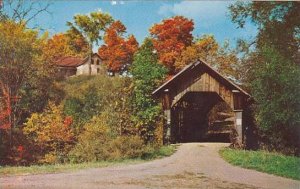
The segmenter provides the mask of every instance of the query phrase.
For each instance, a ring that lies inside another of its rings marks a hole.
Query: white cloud
[[[111,4],[112,6],[117,5],[124,5],[125,3],[126,2],[122,1],[111,0]]]
[[[111,1],[111,5],[117,5],[117,1]]]

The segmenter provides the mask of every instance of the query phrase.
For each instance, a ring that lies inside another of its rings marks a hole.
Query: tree
[[[140,134],[146,142],[152,142],[154,139],[154,134],[156,127],[156,123],[158,119],[161,112],[161,108],[156,100],[153,99],[151,95],[154,89],[158,87],[163,81],[166,75],[167,69],[162,65],[158,64],[158,58],[154,51],[154,47],[150,39],[146,38],[144,42],[140,49],[136,52],[131,70],[131,73],[133,77],[133,87],[134,85],[133,94],[134,120],[136,125],[139,130]]]
[[[72,39],[67,35],[62,33],[54,35],[51,39],[48,39],[43,48],[43,51],[45,60],[47,60],[51,62],[54,62],[58,58],[68,56],[79,56],[84,57],[87,53],[89,48],[87,44],[88,43],[84,43],[84,39],[79,39],[78,43],[76,43],[77,39]]]
[[[239,1],[229,7],[232,21],[238,24],[239,27],[243,28],[249,18],[253,23],[257,25],[259,32],[255,42],[260,50],[262,48],[267,44],[271,44],[280,53],[287,58],[295,58],[297,52],[299,48],[300,42],[300,31],[299,27],[300,23],[300,15],[299,11],[300,7],[300,2],[243,2]]]
[[[19,24],[9,20],[0,21],[0,106],[0,119],[1,137],[0,139],[1,155],[0,159],[5,159],[9,154],[12,155],[14,147],[20,141],[19,134],[20,128],[27,118],[32,112],[41,112],[51,97],[50,93],[50,89],[52,89],[53,80],[52,73],[54,73],[53,68],[43,57],[43,53],[42,48],[45,43],[45,37],[38,37],[38,31],[27,29],[24,23]]]
[[[176,60],[175,65],[175,66],[178,72],[179,71],[187,65],[196,61],[199,59],[201,59],[207,62],[212,65],[216,64],[216,60],[219,48],[219,45],[215,39],[213,35],[204,35],[198,39],[196,39],[194,43],[190,46],[186,48]]]
[[[241,68],[249,85],[255,101],[255,114],[259,130],[264,141],[268,148],[283,151],[281,152],[299,154],[300,149],[299,138],[299,80],[300,71],[299,64],[299,52],[300,32],[299,28],[300,22],[300,16],[299,12],[300,2],[238,2],[230,6],[231,17],[233,22],[238,24],[242,28],[249,19],[257,25],[259,32],[253,44],[256,44],[256,48],[252,48],[252,51],[248,51],[243,58],[243,63]],[[244,47],[249,47],[249,44],[242,43]]]
[[[38,33],[31,30],[27,30],[24,24],[17,24],[12,21],[2,21],[0,24],[0,78],[0,84],[1,96],[5,106],[5,112],[1,117],[6,120],[5,127],[9,128],[17,123],[17,105],[21,97],[21,89],[34,71],[34,66],[37,62],[37,56],[40,51],[39,46],[41,42],[37,37]]]
[[[45,12],[49,13],[48,8],[49,10],[50,4],[51,3],[47,2],[31,1],[29,2],[25,0],[0,0],[0,20],[12,20],[19,24],[23,23],[23,24],[27,25],[27,23],[31,21],[41,14]]]
[[[174,64],[176,59],[181,53],[185,48],[191,45],[193,39],[192,32],[194,28],[194,24],[193,21],[181,16],[176,16],[169,19],[163,20],[162,23],[156,24],[150,28],[150,33],[153,39],[153,44],[157,52],[159,57],[159,61],[168,68],[170,76],[176,73]]]
[[[84,37],[81,33],[75,33],[77,32],[73,30],[69,30],[63,35],[65,35],[67,39],[67,43],[70,47],[70,49],[78,55],[82,57],[87,56],[89,52],[89,45],[85,38]]]
[[[236,79],[239,78],[237,70],[238,63],[239,64],[236,52],[229,47],[229,43],[225,42],[222,47],[218,44],[213,35],[204,35],[199,38],[195,40],[193,44],[185,49],[176,60],[175,65],[177,72],[179,71],[187,65],[196,61],[200,59],[206,62],[223,75],[229,77]]]
[[[119,21],[114,21],[110,26],[105,32],[104,41],[105,44],[100,47],[98,51],[98,53],[103,61],[103,62],[107,67],[109,71],[113,73],[117,72],[121,73],[128,70],[128,66],[132,63],[133,55],[137,49],[138,47],[138,43],[132,34],[127,39],[123,36],[126,32],[126,27]]]
[[[98,12],[93,12],[88,15],[81,15],[79,14],[74,16],[74,23],[68,22],[67,21],[67,25],[71,28],[66,32],[70,35],[77,36],[82,36],[88,44],[89,45],[90,57],[91,59],[92,54],[92,50],[94,43],[98,44],[101,39],[102,41],[102,32],[104,32],[109,25],[113,22],[113,18],[107,13],[102,13],[104,12],[96,11]],[[90,68],[90,74],[91,72],[91,66]]]
[[[258,63],[253,68],[252,72],[254,72],[252,81],[250,82],[253,96],[256,102],[256,117],[264,138],[268,141],[267,143],[271,149],[275,149],[287,153],[300,154],[300,145],[299,140],[300,129],[299,125],[300,121],[300,70],[299,65],[296,65],[289,61],[273,48],[267,47],[263,49],[262,54]]]

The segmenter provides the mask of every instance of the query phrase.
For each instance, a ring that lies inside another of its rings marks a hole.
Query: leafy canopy
[[[67,26],[71,27],[70,28],[68,32],[69,33],[75,35],[81,34],[86,40],[91,47],[94,43],[98,44],[101,39],[102,41],[102,36],[101,32],[104,32],[107,27],[113,22],[113,18],[108,13],[104,13],[100,11],[95,11],[97,12],[92,12],[88,15],[81,15],[79,14],[74,16],[74,23],[70,22],[67,22]]]
[[[61,33],[53,36],[52,38],[48,39],[44,46],[43,51],[46,60],[53,62],[59,58],[67,56],[82,56],[86,55],[87,52],[89,47],[88,47],[87,43],[84,42],[84,39],[71,39],[68,35]]]
[[[128,66],[132,63],[133,58],[133,54],[134,54],[138,47],[138,43],[133,35],[128,36],[127,40],[124,35],[126,32],[126,28],[120,21],[116,21],[111,24],[109,28],[106,29],[104,37],[104,45],[103,45],[99,48],[98,53],[100,56],[104,64],[107,66],[108,70],[114,73],[116,72],[120,72],[121,73],[128,70]]]
[[[254,68],[253,72],[255,72],[254,78],[251,82],[252,92],[253,96],[257,103],[257,108],[256,117],[260,127],[265,134],[269,137],[269,139],[276,149],[283,150],[287,146],[291,148],[297,147],[299,139],[300,127],[299,128],[300,120],[300,70],[299,66],[292,63],[293,62],[288,61],[277,51],[273,48],[265,47],[262,52],[263,56],[258,64]]]
[[[263,48],[265,44],[272,44],[274,48],[287,58],[292,57],[297,53],[300,43],[300,3],[295,1],[291,2],[286,1],[284,2],[245,2],[239,1],[229,7],[232,21],[238,24],[239,27],[243,28],[245,24],[249,19],[258,26],[259,32],[256,41],[258,48]]]
[[[164,20],[160,23],[156,24],[150,28],[150,33],[153,40],[153,44],[158,54],[159,60],[162,64],[168,68],[170,75],[175,74],[175,61],[176,59],[186,47],[191,45],[193,39],[192,32],[194,28],[194,24],[193,21],[181,16],[177,16]]]
[[[233,50],[229,48],[229,44],[230,43],[226,42],[221,46],[218,44],[213,35],[204,35],[197,39],[196,39],[194,43],[190,46],[183,50],[179,57],[176,59],[175,66],[177,71],[179,71],[187,65],[196,61],[200,59],[203,60],[209,64],[215,69],[225,76],[233,78],[238,79],[238,70],[237,72],[238,62],[237,53]]]

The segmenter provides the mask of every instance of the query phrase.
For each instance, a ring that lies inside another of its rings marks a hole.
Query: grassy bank
[[[135,159],[126,159],[111,161],[91,162],[75,164],[68,163],[66,164],[42,165],[22,166],[9,166],[1,167],[0,165],[0,176],[17,175],[40,174],[46,173],[50,173],[67,172],[74,171],[82,169],[91,168],[98,168],[111,166],[122,165],[133,164],[145,162],[150,160],[169,156],[173,154],[176,150],[176,146],[170,145],[172,146],[163,146],[160,148],[156,150],[154,150],[146,154],[145,155],[144,157]]]
[[[291,178],[296,180],[300,180],[300,157],[287,156],[280,154],[263,151],[252,151],[238,150],[227,148],[223,148],[225,149],[220,150],[220,154],[225,160],[234,165],[243,167],[244,168],[253,169],[259,171],[284,177]]]

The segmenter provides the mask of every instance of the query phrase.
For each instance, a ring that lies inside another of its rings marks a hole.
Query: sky
[[[29,23],[32,26],[38,26],[49,31],[51,35],[57,33],[66,31],[69,28],[65,25],[67,21],[72,21],[74,15],[79,14],[87,14],[93,11],[101,10],[101,11],[110,13],[115,20],[120,20],[127,28],[128,34],[133,34],[140,44],[149,34],[149,28],[155,24],[160,22],[164,19],[169,18],[175,15],[179,15],[184,16],[193,20],[195,24],[193,34],[196,37],[205,34],[213,34],[219,43],[223,43],[227,39],[233,47],[237,39],[241,38],[246,39],[251,39],[255,37],[257,30],[255,26],[251,23],[247,24],[245,28],[239,29],[236,24],[232,23],[229,15],[228,6],[235,2],[231,1],[158,1],[115,1],[109,0],[105,1],[97,0],[52,0],[49,9],[50,14],[46,13],[41,14],[34,20]]]

